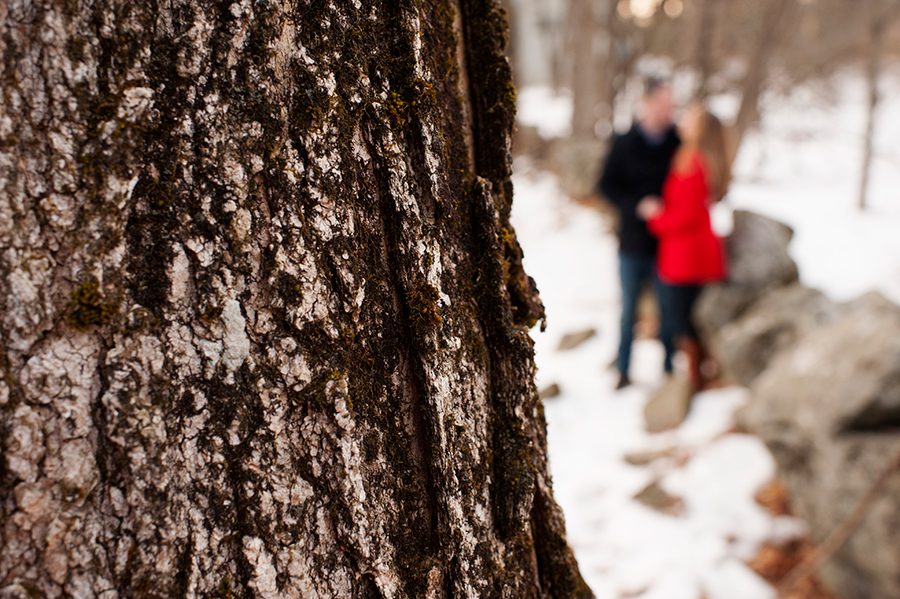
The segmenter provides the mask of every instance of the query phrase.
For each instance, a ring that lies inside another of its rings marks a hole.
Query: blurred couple
[[[703,365],[706,355],[692,318],[694,306],[705,284],[725,279],[726,267],[723,246],[711,227],[710,207],[724,197],[730,181],[730,162],[727,155],[725,132],[720,120],[699,103],[689,104],[677,126],[673,122],[675,107],[672,88],[664,79],[650,78],[645,81],[637,119],[629,131],[615,137],[607,157],[598,186],[601,193],[619,210],[619,267],[622,301],[620,341],[616,363],[619,376],[617,390],[631,385],[629,373],[638,302],[642,288],[652,284],[658,300],[660,320],[659,335],[665,351],[663,368],[667,374],[673,373],[673,356],[677,348],[687,358],[689,383],[695,391],[706,387]]]

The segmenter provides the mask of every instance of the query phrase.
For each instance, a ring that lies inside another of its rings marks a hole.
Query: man
[[[674,110],[673,93],[670,85],[663,80],[651,78],[645,81],[637,120],[628,132],[615,137],[608,155],[598,186],[602,194],[619,210],[619,263],[622,298],[621,329],[620,341],[616,365],[620,375],[616,388],[620,389],[630,385],[629,371],[637,305],[641,290],[647,284],[654,284],[660,307],[660,337],[665,349],[664,370],[670,374],[672,370],[673,343],[669,333],[665,307],[655,269],[657,242],[635,210],[644,198],[658,198],[669,170],[671,160],[680,142],[672,121]]]

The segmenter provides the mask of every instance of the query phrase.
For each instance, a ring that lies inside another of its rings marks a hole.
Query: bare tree
[[[695,54],[693,62],[696,72],[697,80],[693,95],[696,100],[704,100],[709,94],[709,81],[716,69],[714,45],[716,30],[719,4],[719,0],[698,0],[699,8],[699,17],[697,21]]]
[[[781,38],[789,29],[789,24],[796,6],[795,0],[766,0],[761,7],[762,13],[756,38],[747,61],[747,70],[741,86],[741,101],[733,127],[731,159],[734,159],[745,133],[759,117],[759,102],[764,89],[770,59],[776,46],[780,42]]]
[[[563,518],[551,494],[542,407],[533,386],[533,351],[527,331],[543,314],[509,221],[511,197],[509,142],[514,110],[503,15],[492,1],[428,2],[197,1],[48,0],[0,3],[3,95],[0,105],[0,431],[0,594],[4,597],[590,597],[565,540]]]
[[[892,23],[900,14],[900,4],[892,1],[888,2],[881,0],[866,0],[866,8],[868,15],[868,47],[866,53],[866,74],[868,93],[866,124],[863,139],[863,147],[858,204],[861,211],[866,208],[873,153],[873,142],[879,98],[879,82],[881,74],[881,67],[883,47],[886,32]]]
[[[608,121],[608,130],[612,133],[615,114],[615,107],[619,88],[617,81],[619,66],[617,51],[622,42],[621,37],[622,29],[615,0],[605,0],[602,4],[600,13],[603,26],[604,35],[599,44],[600,55],[597,70],[598,74],[596,83],[597,87],[597,102],[601,110],[601,116]]]
[[[599,87],[596,82],[600,72],[595,45],[595,39],[598,33],[595,0],[574,0],[569,3],[567,23],[570,27],[570,40],[572,59],[571,87],[573,104],[572,117],[572,136],[581,139],[589,139],[595,136],[597,92]]]

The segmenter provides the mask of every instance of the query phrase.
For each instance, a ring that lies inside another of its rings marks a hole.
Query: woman
[[[704,386],[701,367],[704,353],[692,321],[693,307],[705,284],[724,279],[726,268],[722,241],[713,233],[708,207],[725,196],[730,179],[730,168],[727,156],[724,128],[719,120],[701,105],[692,105],[679,124],[682,145],[673,159],[672,168],[664,186],[662,202],[647,199],[638,206],[638,214],[647,221],[648,227],[659,239],[657,262],[659,276],[664,286],[664,296],[671,314],[673,331],[679,347],[688,358],[690,379],[693,387],[698,390]]]

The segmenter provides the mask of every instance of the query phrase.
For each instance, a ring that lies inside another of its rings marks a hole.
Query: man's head
[[[671,85],[665,80],[654,77],[648,77],[644,82],[644,87],[640,105],[639,119],[642,127],[653,133],[659,133],[671,126],[675,107]]]

